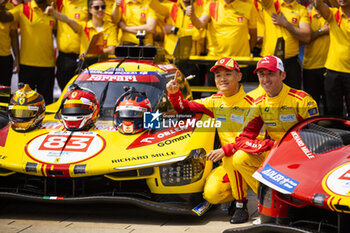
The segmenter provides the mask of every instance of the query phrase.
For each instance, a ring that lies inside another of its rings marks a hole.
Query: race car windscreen
[[[75,82],[77,84],[81,87],[87,88],[93,91],[97,96],[100,103],[100,118],[104,120],[111,120],[113,117],[113,111],[117,99],[124,93],[126,87],[134,87],[139,92],[144,92],[151,103],[152,111],[153,111],[164,95],[165,85],[165,81],[163,77],[159,76],[157,72],[149,72],[145,71],[139,72],[123,72],[120,75],[118,71],[113,75],[107,74],[97,74],[91,69],[89,74],[85,71],[79,76]]]

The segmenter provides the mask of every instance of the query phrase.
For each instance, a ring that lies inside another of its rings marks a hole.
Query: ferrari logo
[[[56,158],[55,161],[55,163],[59,163],[60,162],[60,158]]]
[[[77,92],[73,92],[71,96],[73,98],[75,98],[77,96]]]
[[[26,100],[25,98],[21,97],[20,97],[18,101],[20,105],[21,105],[25,104]]]

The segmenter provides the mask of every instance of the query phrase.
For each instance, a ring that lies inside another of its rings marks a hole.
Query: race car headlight
[[[165,186],[173,186],[184,185],[196,182],[202,178],[204,171],[206,162],[205,155],[205,151],[202,147],[201,149],[192,150],[189,155],[185,160],[171,164],[162,166],[159,167],[162,184]]]

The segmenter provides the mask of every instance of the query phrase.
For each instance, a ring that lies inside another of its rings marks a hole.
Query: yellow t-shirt
[[[133,0],[123,0],[121,6],[122,20],[125,22],[126,26],[138,26],[146,24],[147,18],[150,18],[157,19],[156,15],[152,9],[148,6],[148,1],[137,0],[135,3]],[[121,41],[121,45],[124,42],[130,42],[135,44],[139,44],[139,40],[140,39],[136,38],[136,34],[122,31]],[[153,35],[149,33],[146,33],[146,37],[144,41],[145,46],[146,45],[152,45],[153,43]]]
[[[166,23],[174,26],[180,29],[179,30],[176,35],[172,34],[166,34],[164,40],[165,48],[171,55],[173,52],[176,44],[177,38],[185,36],[192,36],[192,46],[191,55],[200,55],[201,52],[204,52],[204,40],[205,28],[197,29],[192,23],[189,17],[185,13],[185,7],[181,0],[176,3],[167,4],[169,11],[169,16]],[[194,9],[194,13],[198,16],[202,15],[204,8],[204,4],[203,0],[198,0],[193,3]]]
[[[17,23],[15,22],[8,22],[6,23],[0,22],[0,56],[7,56],[11,55],[11,43],[10,30],[15,30],[17,27]],[[10,3],[8,2],[5,7],[6,10],[13,9],[14,6]]]
[[[210,2],[205,6],[204,13],[211,18],[208,27],[207,38],[208,36],[208,56],[217,56],[221,57],[226,56],[228,57],[233,56],[250,56],[249,33],[249,29],[256,28],[257,22],[257,13],[255,8],[252,3],[239,0],[236,0],[228,4],[225,3],[224,0],[219,0],[215,2]]]
[[[84,23],[80,23],[81,30],[80,33],[81,42],[80,47],[80,53],[86,52],[88,48],[90,41],[94,35],[98,33],[91,20],[88,20],[90,21]],[[117,40],[117,36],[116,25],[112,23],[105,21],[103,25],[103,30],[100,32],[102,32],[104,36],[103,47],[105,48],[109,46],[116,46],[118,45]]]
[[[317,69],[324,68],[324,67],[327,57],[329,46],[329,35],[323,35],[305,46],[304,56],[303,63],[303,68],[306,69]],[[311,26],[312,31],[316,31],[321,28],[323,27],[326,22],[326,20],[312,8],[312,10],[308,12],[310,20]]]
[[[328,55],[325,66],[328,69],[340,72],[350,73],[350,20],[342,11],[340,7],[339,9],[333,8],[331,11],[330,17],[326,20],[329,22],[330,34],[330,43]]]
[[[113,23],[112,20],[111,16],[115,3],[115,1],[113,0],[104,0],[106,5],[105,14],[103,20],[105,21],[109,21],[107,22]]]
[[[21,4],[10,10],[14,17],[15,21],[19,22],[21,30],[20,64],[25,65],[37,67],[55,67],[55,56],[53,44],[53,30],[57,21],[51,16],[45,14],[38,6],[34,0],[31,1],[25,4]]]
[[[295,56],[299,54],[299,40],[292,36],[292,34],[285,28],[281,26],[273,24],[271,17],[273,13],[278,13],[282,12],[286,18],[288,22],[298,27],[299,23],[309,23],[309,19],[306,8],[298,3],[296,0],[289,4],[287,4],[282,0],[270,0],[270,1],[263,11],[264,16],[265,28],[264,37],[261,54],[262,56],[273,55],[275,49],[277,38],[283,37],[285,41],[285,58],[289,58]]]
[[[56,38],[59,51],[66,53],[74,53],[79,54],[80,50],[80,39],[79,35],[72,30],[69,25],[63,22],[59,21],[57,23],[57,36]],[[56,2],[57,8],[59,12],[67,16],[68,18],[73,19],[78,22],[85,22],[89,20],[88,13],[87,2],[84,0],[60,0]]]

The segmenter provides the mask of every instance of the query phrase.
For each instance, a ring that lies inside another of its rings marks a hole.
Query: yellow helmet
[[[23,132],[32,130],[40,125],[45,115],[45,102],[42,96],[35,91],[30,88],[28,84],[25,84],[24,87],[17,91],[13,96],[10,101],[9,108],[9,116],[10,124],[13,129],[17,131],[23,131]]]

